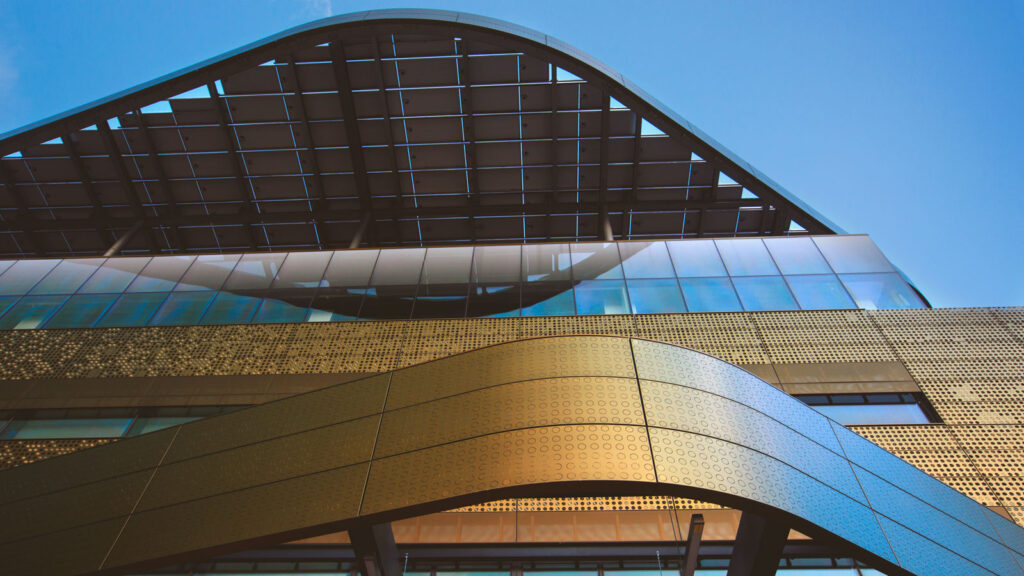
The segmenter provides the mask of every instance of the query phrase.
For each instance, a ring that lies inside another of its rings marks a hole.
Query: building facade
[[[490,574],[557,576],[717,575],[1024,574],[1024,309],[935,309],[865,235],[848,234],[607,67],[548,36],[475,16],[429,11],[380,11],[311,23],[0,138],[0,518],[0,558],[5,574]]]

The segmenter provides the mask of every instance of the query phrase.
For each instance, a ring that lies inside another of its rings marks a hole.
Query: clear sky
[[[33,122],[305,22],[333,14],[388,7],[432,7],[484,14],[527,26],[567,41],[610,65],[848,231],[869,234],[936,306],[1024,305],[1024,1],[976,1],[740,2],[483,1],[261,0],[90,1],[0,0],[0,133]]]

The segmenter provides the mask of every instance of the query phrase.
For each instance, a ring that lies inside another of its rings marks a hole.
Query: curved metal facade
[[[667,494],[696,497],[774,516],[811,536],[848,542],[860,557],[893,574],[1022,574],[1024,531],[738,367],[690,350],[645,340],[591,336],[567,336],[510,342],[359,380],[0,473],[1,554],[8,574],[83,574],[124,571],[343,529],[361,522],[386,521],[499,497],[595,494]]]

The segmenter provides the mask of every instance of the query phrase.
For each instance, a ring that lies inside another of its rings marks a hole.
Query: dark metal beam
[[[132,227],[131,235],[137,233],[141,227],[146,216],[144,208],[136,192],[123,157],[107,122],[99,122],[97,127],[103,141],[124,195],[139,220],[138,225]],[[159,247],[151,229],[147,228],[143,232],[150,251],[159,252]],[[122,242],[123,237],[118,239],[115,244]],[[117,251],[121,250],[120,246]]]
[[[457,63],[460,87],[461,110],[463,115],[463,130],[464,138],[469,144],[465,146],[468,174],[468,185],[467,194],[470,205],[474,208],[479,205],[479,188],[478,161],[476,151],[476,135],[473,104],[471,95],[472,83],[469,67],[469,59],[465,49],[465,42],[458,41],[458,58]],[[474,217],[470,215],[470,231],[472,240],[476,241],[476,227]]]
[[[356,562],[356,567],[363,576],[401,576],[402,572],[399,562],[398,552],[390,522],[372,525],[365,525],[351,528],[348,532],[351,541]]]
[[[557,68],[555,64],[551,62],[549,70],[550,79],[549,88],[549,95],[551,107],[549,124],[551,143],[550,152],[551,180],[549,189],[546,198],[545,233],[546,239],[551,240],[551,227],[552,213],[556,200],[559,179],[558,148],[559,144],[557,119],[558,111]]]
[[[239,196],[243,203],[242,209],[244,213],[251,214],[255,212],[249,185],[245,177],[246,172],[243,160],[236,141],[234,132],[230,125],[227,105],[221,97],[214,82],[207,83],[207,88],[217,114],[218,122],[227,143],[234,178]],[[250,249],[255,250],[258,243],[252,226],[245,226],[250,245]]]
[[[601,205],[598,236],[605,241],[614,241],[611,224],[608,214],[607,204],[608,184],[608,155],[610,124],[610,97],[605,91],[602,95],[602,103],[600,124],[599,171],[599,204]]]
[[[355,249],[359,247],[362,242],[368,227],[372,219],[372,215],[370,211],[365,211],[360,219],[359,225],[356,230],[355,233],[348,246],[349,249]]]
[[[371,39],[377,79],[377,87],[381,96],[386,142],[391,152],[389,155],[394,195],[392,203],[393,211],[392,218],[397,244],[402,245],[402,232],[399,214],[403,201],[402,185],[394,137],[389,99],[385,84],[384,64],[381,55],[378,36],[374,35]]]
[[[147,154],[155,172],[160,186],[160,190],[167,203],[167,210],[170,216],[177,216],[178,210],[176,196],[164,169],[154,141],[143,114],[140,109],[134,109],[133,115],[137,123],[139,132],[146,146]],[[175,249],[188,250],[177,227],[172,225],[168,229],[172,244],[170,248]],[[140,170],[140,178],[143,176]]]
[[[745,511],[742,514],[728,570],[727,576],[773,576],[776,572],[790,531],[788,526],[776,519]]]
[[[98,224],[103,222],[107,217],[107,212],[101,201],[78,150],[77,144],[74,140],[72,134],[65,134],[61,139],[80,180],[93,209],[92,220]],[[96,225],[95,230],[102,246],[107,244],[107,238],[101,225]]]
[[[317,201],[313,210],[314,218],[314,225],[317,230],[320,249],[326,248],[328,231],[318,214],[329,209],[327,197],[314,141],[311,127],[306,110],[303,93],[294,56],[289,54],[288,61],[288,68],[290,73],[295,95],[294,101],[296,114],[303,128],[305,148],[309,158],[310,168],[313,173],[312,184]]]
[[[127,244],[143,227],[143,222],[140,220],[115,241],[107,250],[103,255],[105,257],[110,257],[118,255]]]
[[[626,204],[628,208],[622,212],[622,230],[621,237],[624,239],[629,239],[632,210],[632,204],[636,202],[638,197],[638,188],[639,172],[642,137],[642,116],[633,110],[634,120],[634,135],[631,172],[631,187]]]
[[[27,204],[17,187],[16,182],[11,171],[3,166],[4,162],[0,159],[0,182],[2,182],[8,194],[15,202],[17,209],[17,218],[22,224],[23,235],[27,244],[27,251],[39,256],[45,255],[45,252],[35,231],[36,225],[34,217],[29,209]]]
[[[693,514],[690,520],[685,557],[680,570],[681,576],[694,576],[698,561],[699,551],[705,522],[702,514]]]
[[[356,109],[352,93],[352,87],[343,42],[338,38],[333,38],[330,44],[330,52],[332,60],[332,68],[342,112],[344,126],[356,184],[356,190],[363,210],[371,209],[371,202],[369,182]]]

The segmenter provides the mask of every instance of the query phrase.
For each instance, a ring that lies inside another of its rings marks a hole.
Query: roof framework
[[[836,226],[595,60],[538,33],[483,18],[443,12],[380,11],[328,19],[295,29],[125,92],[3,136],[0,140],[0,256],[32,256],[316,249],[376,246],[762,235],[841,232]]]

